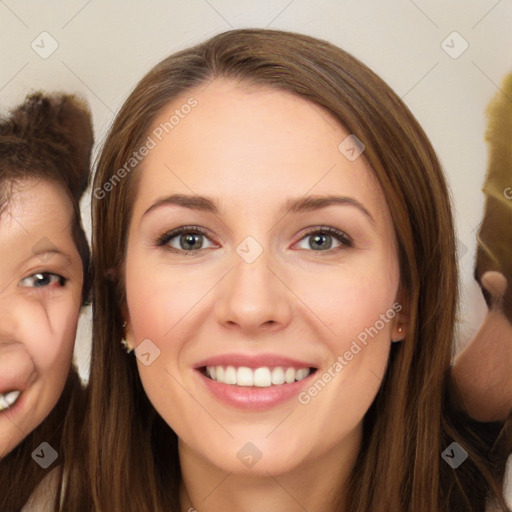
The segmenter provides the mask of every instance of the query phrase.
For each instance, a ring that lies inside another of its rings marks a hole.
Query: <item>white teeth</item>
[[[281,385],[287,383],[289,384],[306,378],[312,371],[308,368],[303,368],[297,369],[290,367],[286,368],[282,367],[276,367],[272,369],[266,367],[262,367],[254,369],[247,367],[239,367],[229,366],[225,367],[221,366],[207,366],[206,373],[211,379],[225,384],[249,387],[269,387],[272,385]]]
[[[270,369],[266,367],[258,368],[254,371],[254,386],[261,387],[268,387],[272,385],[271,374]]]
[[[0,394],[0,411],[2,411],[9,408],[13,405],[15,404],[21,393],[21,391],[14,391],[4,394]]]
[[[309,369],[298,369],[296,373],[296,380],[299,381],[303,379],[309,375]]]
[[[287,368],[284,374],[285,379],[286,383],[293,383],[295,380],[296,372],[294,368]]]
[[[272,379],[272,384],[277,385],[284,384],[285,380],[285,377],[284,372],[282,367],[277,367],[272,370],[271,381]]]
[[[254,378],[253,372],[250,368],[246,367],[239,367],[236,374],[236,381],[237,385],[242,386],[253,386]]]
[[[237,375],[235,367],[231,366],[228,366],[225,371],[224,376],[224,383],[226,384],[230,384],[235,385],[237,382]]]

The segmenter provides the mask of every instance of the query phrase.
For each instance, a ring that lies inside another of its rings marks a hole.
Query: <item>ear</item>
[[[130,352],[135,349],[134,339],[134,335],[127,306],[126,307],[126,303],[122,308],[122,317],[124,318],[123,327],[123,336],[122,343],[127,351]]]
[[[391,339],[393,343],[402,342],[408,334],[409,330],[409,326],[408,322],[405,322],[397,320],[393,326]]]
[[[401,287],[397,295],[395,303],[393,305],[393,309],[396,313],[392,323],[391,334],[391,338],[392,342],[399,342],[404,340],[409,333],[410,319],[410,309],[408,297],[402,287]]]
[[[127,322],[127,324],[124,329],[125,329],[125,333],[121,342],[127,352],[129,353],[135,350],[133,333],[131,329],[129,324]]]

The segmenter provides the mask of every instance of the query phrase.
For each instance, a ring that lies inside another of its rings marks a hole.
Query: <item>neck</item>
[[[220,510],[235,510],[241,512],[302,512],[313,509],[317,512],[342,512],[346,509],[341,505],[345,498],[344,485],[354,465],[361,446],[362,431],[360,426],[338,445],[317,456],[299,462],[297,466],[285,472],[274,473],[270,470],[251,475],[227,471],[213,464],[179,440],[180,463],[182,470],[182,480],[180,492],[181,512],[212,512]]]

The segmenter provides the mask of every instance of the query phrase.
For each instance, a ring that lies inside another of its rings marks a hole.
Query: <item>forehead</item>
[[[71,200],[61,185],[50,181],[31,179],[25,179],[15,183],[2,184],[9,192],[8,197],[3,202],[0,215],[0,238],[3,242],[16,239],[28,241],[42,236],[41,233],[53,233],[54,238],[61,240],[71,234],[71,221],[74,214]]]
[[[148,133],[155,145],[144,158],[139,169],[137,203],[146,203],[153,198],[169,192],[198,193],[219,197],[221,206],[229,204],[261,205],[284,201],[284,195],[295,196],[338,192],[371,202],[376,210],[386,207],[382,193],[370,167],[363,156],[351,161],[340,149],[340,144],[351,135],[329,111],[290,92],[258,86],[241,86],[225,79],[218,79],[208,85],[189,90],[162,110]],[[185,108],[191,97],[197,101],[193,108]]]

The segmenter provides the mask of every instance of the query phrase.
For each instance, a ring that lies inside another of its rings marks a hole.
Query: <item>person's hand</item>
[[[482,276],[481,284],[492,297],[491,303],[487,315],[475,336],[456,358],[452,371],[452,378],[462,400],[462,405],[471,417],[480,421],[504,421],[512,409],[512,325],[508,320],[503,311],[503,301],[508,285],[507,279],[503,274],[493,271],[488,271]]]

